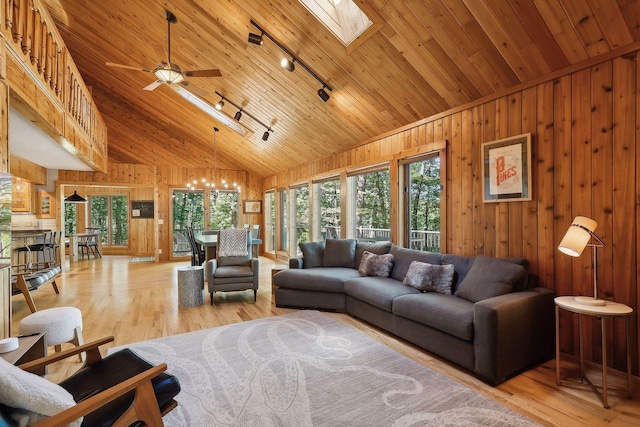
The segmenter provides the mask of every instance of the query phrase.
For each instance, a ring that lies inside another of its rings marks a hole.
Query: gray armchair
[[[206,265],[206,274],[211,301],[212,306],[214,303],[214,292],[222,292],[254,290],[254,302],[256,301],[259,282],[259,264],[257,258],[252,258],[251,251],[251,236],[248,230],[242,229],[233,229],[231,230],[221,230],[218,232],[217,249],[218,254],[216,258],[208,261]],[[225,256],[222,249],[228,246],[228,239],[232,238],[234,233],[238,234],[241,230],[245,232],[246,244],[246,255]]]

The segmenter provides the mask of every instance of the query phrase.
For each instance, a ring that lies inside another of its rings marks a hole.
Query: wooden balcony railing
[[[107,131],[106,126],[65,45],[55,26],[53,21],[40,0],[3,0],[0,15],[2,19],[2,31],[12,52],[29,71],[31,77],[40,81],[41,89],[46,90],[50,97],[66,114],[66,125],[62,127],[64,133],[63,137],[77,149],[75,154],[83,160],[93,165],[95,169],[106,170],[107,140]]]

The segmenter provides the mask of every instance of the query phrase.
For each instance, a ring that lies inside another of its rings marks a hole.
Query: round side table
[[[626,305],[609,301],[605,301],[605,305],[601,306],[594,306],[582,304],[576,301],[574,296],[564,296],[554,298],[555,305],[556,331],[556,384],[560,387],[560,349],[559,326],[559,309],[579,314],[579,338],[580,374],[582,379],[586,380],[596,395],[602,400],[604,408],[609,408],[607,400],[608,387],[607,380],[607,333],[606,322],[608,318],[619,317],[625,317],[626,341],[627,371],[627,390],[628,398],[632,398],[631,389],[631,358],[629,350],[630,346],[629,323],[633,309]],[[584,372],[584,360],[582,330],[582,315],[597,317],[601,319],[602,361],[602,395]]]

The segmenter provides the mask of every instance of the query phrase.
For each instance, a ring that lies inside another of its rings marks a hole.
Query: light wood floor
[[[291,312],[296,310],[275,308],[271,291],[271,269],[278,264],[268,258],[260,257],[260,286],[257,302],[253,303],[253,294],[249,292],[215,294],[215,306],[211,307],[207,293],[204,306],[178,309],[177,288],[177,267],[188,265],[188,261],[171,263],[130,263],[130,257],[106,256],[102,259],[75,261],[57,282],[61,292],[57,296],[49,284],[32,293],[38,309],[62,306],[75,306],[82,310],[85,342],[111,335],[115,335],[115,346]],[[562,376],[567,379],[566,385],[557,388],[555,381],[555,364],[553,360],[518,376],[495,388],[488,386],[462,370],[420,350],[416,347],[345,314],[327,313],[332,317],[364,333],[430,368],[443,374],[487,396],[544,425],[561,426],[640,425],[640,381],[634,377],[633,399],[629,400],[623,392],[610,392],[609,401],[612,409],[604,409],[595,394],[586,386],[570,380],[577,378],[576,363],[562,363]],[[20,320],[30,312],[22,296],[13,296],[13,333],[17,334]],[[60,362],[51,368],[49,378],[53,381],[58,381],[79,367],[79,361]],[[609,377],[614,386],[624,385],[623,376],[615,372]],[[594,370],[594,381],[599,380]]]

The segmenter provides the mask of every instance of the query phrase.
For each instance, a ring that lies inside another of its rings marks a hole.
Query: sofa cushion
[[[319,241],[317,242],[303,242],[299,243],[299,247],[303,255],[303,268],[307,268],[322,267],[323,263],[325,247],[325,241]]]
[[[516,292],[523,291],[529,288],[529,274],[524,274],[522,278],[514,283],[513,286],[512,292]],[[529,268],[529,261],[525,258],[502,258],[502,260],[523,266],[527,273]]]
[[[474,315],[474,304],[464,299],[458,298],[452,295],[447,295],[435,293],[422,293],[418,294],[398,296],[393,302],[393,312],[396,316],[400,316],[434,328],[464,340],[469,341],[473,341],[474,325],[473,321]]]
[[[392,312],[392,303],[395,298],[401,295],[421,293],[417,289],[410,287],[404,285],[400,282],[391,278],[369,277],[361,277],[348,280],[344,285],[344,292],[348,295],[352,297],[388,312]]]
[[[290,269],[281,271],[273,276],[273,284],[279,287],[293,289],[312,291],[337,292],[343,292],[344,282],[352,278],[361,277],[360,273],[355,269],[338,267],[332,268],[328,266],[323,268],[315,268],[310,270],[304,269]]]
[[[356,245],[356,249],[355,260],[354,266],[359,267],[361,262],[362,256],[365,251],[378,255],[388,254],[391,247],[391,242],[379,243],[366,243],[357,241]]]
[[[434,292],[451,295],[451,291],[454,274],[454,265],[435,265],[414,260],[411,264],[403,282],[406,286],[411,286],[423,292]]]
[[[393,245],[389,251],[394,257],[394,267],[392,270],[390,277],[401,282],[404,280],[410,265],[412,261],[416,261],[425,262],[436,265],[441,265],[441,255],[436,253],[427,252],[404,248],[394,245]]]
[[[466,276],[474,261],[475,261],[475,257],[467,257],[458,255],[444,254],[443,253],[441,263],[444,265],[453,265],[455,270],[452,289],[452,293],[456,293],[455,292]]]
[[[393,266],[394,257],[390,254],[377,255],[367,251],[364,251],[358,270],[361,274],[368,276],[383,277],[388,277]]]
[[[356,239],[326,239],[325,246],[323,264],[324,267],[340,267],[355,268],[355,259]]]
[[[458,297],[463,298],[472,302],[476,302],[511,292],[515,283],[523,278],[526,274],[526,270],[523,266],[499,259],[479,255],[474,262],[471,268],[465,278],[460,284],[454,295]]]

